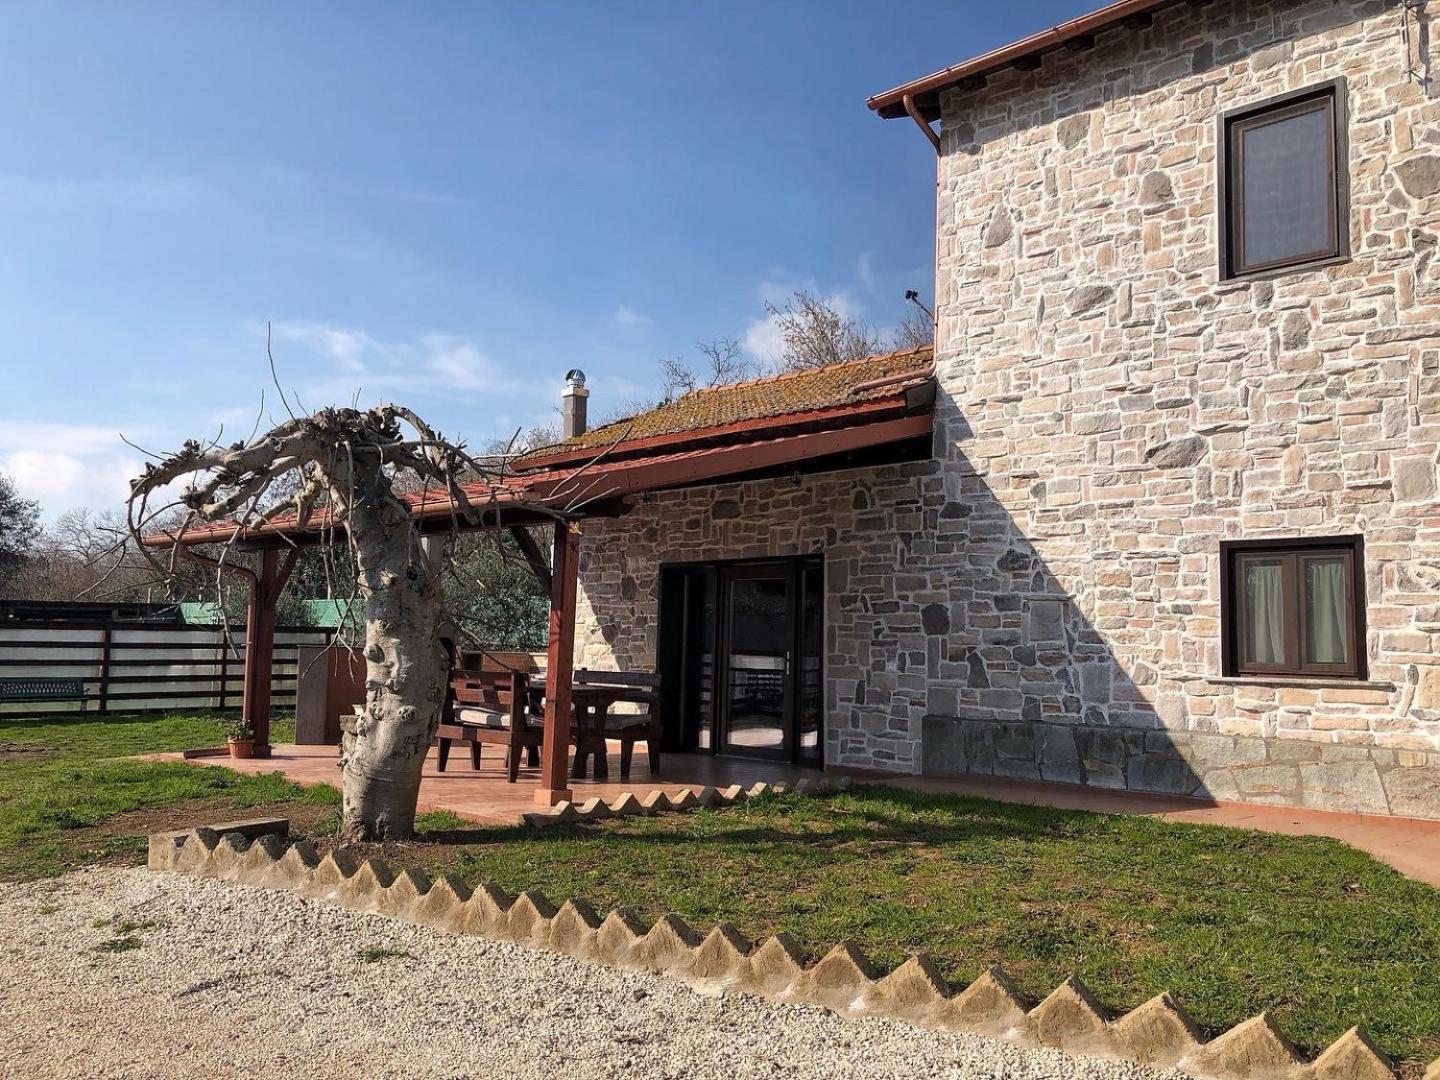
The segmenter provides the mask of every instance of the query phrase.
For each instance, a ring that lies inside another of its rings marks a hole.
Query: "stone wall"
[[[824,555],[825,599],[826,759],[831,764],[909,772],[919,771],[920,723],[931,705],[931,653],[939,655],[943,630],[934,620],[947,617],[951,573],[961,555],[956,544],[939,535],[939,468],[933,461],[804,477],[800,482],[773,480],[662,493],[618,520],[594,519],[583,525],[575,662],[589,667],[654,669],[660,564],[812,554]]]
[[[1435,500],[1440,398],[1440,101],[1408,73],[1427,59],[1406,51],[1398,2],[1221,0],[1163,10],[1149,29],[1105,33],[1091,52],[1049,54],[1039,71],[995,75],[984,90],[946,94],[938,189],[936,457],[927,464],[665,494],[621,520],[586,526],[580,658],[593,666],[653,664],[658,561],[819,552],[827,559],[827,762],[901,771],[992,773],[1259,801],[1440,817],[1440,507]],[[1214,141],[1220,112],[1342,75],[1348,79],[1352,261],[1243,282],[1218,281]],[[1220,540],[1353,534],[1365,536],[1368,682],[1230,679],[1220,675]]]
[[[1394,812],[1440,811],[1440,537],[1435,465],[1440,431],[1440,99],[1409,74],[1425,36],[1414,32],[1408,56],[1398,2],[1227,0],[1161,11],[1150,28],[1102,34],[1094,51],[1047,55],[1041,70],[996,75],[984,89],[944,95],[937,269],[945,498],[1002,507],[1014,531],[1006,558],[1034,574],[1032,588],[1061,596],[1063,640],[1035,641],[1036,620],[1009,619],[992,602],[1014,603],[1006,591],[960,606],[949,642],[978,641],[989,666],[1031,674],[1034,649],[1054,683],[1029,682],[1019,708],[990,712],[962,688],[958,710],[941,710],[925,740],[957,725],[1044,721],[1020,740],[1042,748],[1053,723],[1150,731],[1138,744],[1182,753],[1189,775],[1119,747],[1120,774],[1098,767],[1088,781],[1179,789],[1197,778],[1215,795],[1380,810],[1391,807],[1379,779],[1393,769],[1418,769]],[[1348,80],[1352,261],[1240,283],[1218,280],[1215,122],[1221,112],[1342,75]],[[1354,684],[1221,679],[1218,545],[1222,539],[1364,534],[1370,682]],[[1367,794],[1330,797],[1331,781],[1303,784],[1298,761],[1276,767],[1271,747],[1281,740],[1312,744],[1287,756],[1346,763],[1355,773],[1341,786]],[[975,768],[949,731],[925,759],[936,769]],[[1186,740],[1167,733],[1217,734],[1204,768]]]

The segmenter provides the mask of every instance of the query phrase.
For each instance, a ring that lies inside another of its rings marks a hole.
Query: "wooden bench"
[[[83,713],[87,699],[85,681],[81,679],[52,677],[0,677],[0,703],[79,701]]]
[[[445,772],[452,741],[470,745],[472,768],[480,768],[482,745],[498,745],[507,748],[508,781],[517,782],[522,748],[526,752],[530,766],[539,766],[539,749],[543,741],[543,721],[531,713],[528,676],[524,672],[455,670],[452,675],[441,724],[437,730],[438,771]]]
[[[585,776],[585,758],[593,757],[595,780],[608,778],[607,742],[611,740],[620,742],[620,777],[629,778],[635,743],[646,742],[651,774],[658,775],[660,768],[660,745],[663,735],[658,676],[652,673],[608,671],[581,668],[574,671],[572,696],[574,712],[573,738],[576,753],[571,775],[576,779]],[[611,707],[621,703],[643,706],[642,711],[615,713]]]

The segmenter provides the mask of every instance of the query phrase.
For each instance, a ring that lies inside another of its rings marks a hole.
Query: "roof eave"
[[[592,448],[537,463],[535,470],[513,476],[506,492],[482,509],[482,521],[461,528],[499,528],[542,522],[535,509],[553,502],[560,508],[572,500],[575,478],[584,476],[593,484],[605,473],[604,499],[587,498],[586,517],[611,513],[614,498],[703,481],[718,482],[729,476],[912,439],[930,432],[937,384],[927,369],[879,379],[878,384],[896,380],[894,393],[864,402],[690,431],[661,439],[642,440],[641,452],[617,458],[604,448]],[[195,546],[235,541],[246,546],[288,546],[324,543],[336,532],[320,521],[299,529],[294,522],[282,519],[256,527],[223,522],[194,527],[179,535],[163,530],[144,536],[141,542],[148,547]],[[451,528],[456,506],[441,492],[411,508],[421,528]],[[750,434],[752,440],[736,442],[732,436]],[[586,463],[608,456],[591,471]]]
[[[287,547],[326,543],[332,538],[344,535],[345,525],[313,520],[301,528],[294,520],[281,518],[271,522],[248,526],[226,521],[193,526],[181,533],[162,529],[145,534],[140,540],[141,545],[150,548],[184,547],[234,543],[242,547]],[[430,522],[448,531],[459,519],[461,531],[472,529],[490,530],[520,525],[544,524],[554,519],[546,512],[540,500],[504,495],[476,507],[478,492],[471,505],[480,512],[474,523],[463,521],[464,508],[440,490],[433,490],[435,496],[411,506],[411,515],[424,532]]]
[[[924,119],[932,121],[939,118],[939,94],[945,90],[972,80],[975,86],[982,86],[985,76],[1068,45],[1072,46],[1099,32],[1183,0],[1120,0],[1105,7],[1041,31],[991,51],[870,97],[866,105],[885,120],[908,116],[904,100],[909,96]]]
[[[602,456],[617,457],[642,455],[742,436],[781,438],[793,433],[793,429],[807,425],[845,426],[868,422],[891,413],[913,411],[915,397],[910,391],[911,386],[933,380],[929,369],[919,369],[875,382],[895,385],[894,392],[882,397],[855,403],[749,419],[631,440],[621,439],[613,443],[565,449],[555,453],[533,455],[511,466],[520,477],[529,477],[552,470],[571,467]]]
[[[895,415],[870,423],[823,429],[754,442],[727,445],[664,456],[608,463],[602,475],[590,476],[591,484],[603,485],[604,499],[613,500],[648,493],[706,484],[725,483],[779,467],[798,467],[836,455],[916,440],[932,436],[933,415],[929,410],[918,413]],[[538,491],[550,491],[569,483],[573,471],[551,476],[544,473],[533,481]]]

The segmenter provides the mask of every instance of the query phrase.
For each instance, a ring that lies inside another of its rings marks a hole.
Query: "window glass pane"
[[[1244,615],[1244,661],[1251,664],[1281,664],[1285,659],[1283,626],[1284,622],[1283,563],[1278,560],[1246,560],[1243,564]]]
[[[1243,236],[1242,267],[1329,251],[1333,246],[1330,221],[1334,200],[1330,155],[1333,136],[1328,109],[1318,108],[1282,119],[1240,128],[1242,172],[1241,184]]]
[[[1308,662],[1342,664],[1348,662],[1348,644],[1346,630],[1346,589],[1345,560],[1337,557],[1332,559],[1310,559],[1305,561],[1304,597],[1307,624],[1306,657]]]

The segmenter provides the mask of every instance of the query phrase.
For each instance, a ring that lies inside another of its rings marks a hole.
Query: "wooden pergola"
[[[864,403],[726,425],[659,438],[617,441],[598,462],[593,452],[560,451],[541,457],[497,488],[486,484],[464,489],[474,513],[466,516],[446,492],[431,490],[404,496],[422,534],[509,530],[550,599],[541,774],[535,801],[548,806],[571,799],[568,770],[578,571],[584,518],[623,516],[643,493],[729,481],[827,470],[930,454],[934,384],[928,369],[875,381],[881,391]],[[252,528],[228,521],[195,526],[179,534],[160,532],[144,537],[146,546],[184,548],[192,557],[220,565],[189,549],[223,543],[258,554],[258,568],[230,568],[249,582],[242,714],[255,733],[255,755],[268,757],[276,604],[302,549],[334,542],[341,533],[318,518],[304,528],[283,517]],[[555,541],[548,562],[528,527],[551,525]],[[567,512],[564,508],[580,474],[587,494],[582,510]]]
[[[571,799],[567,778],[580,529],[580,520],[562,515],[556,517],[513,509],[495,492],[469,492],[485,509],[476,520],[459,516],[449,496],[432,490],[407,497],[426,546],[450,532],[509,530],[550,599],[543,748],[537,802],[550,805]],[[225,564],[223,570],[247,581],[248,589],[243,677],[242,716],[255,735],[254,756],[267,758],[273,752],[270,740],[271,693],[278,600],[303,549],[333,542],[344,532],[316,524],[299,529],[290,519],[282,518],[252,529],[225,522],[194,527],[179,535],[162,531],[145,537],[146,545],[158,547],[182,546],[188,557],[221,568],[220,562],[189,549],[221,543],[258,555],[256,568]],[[554,549],[548,562],[528,527],[543,524],[553,527]],[[620,508],[613,504],[588,511],[587,516],[614,513]]]

